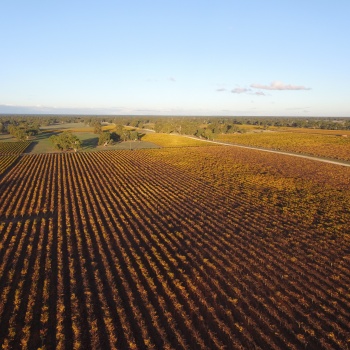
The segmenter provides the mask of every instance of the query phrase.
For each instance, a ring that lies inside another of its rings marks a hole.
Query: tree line
[[[225,117],[215,116],[211,117],[207,116],[197,116],[193,117],[185,116],[134,116],[92,115],[3,115],[0,115],[0,132],[6,132],[9,125],[13,124],[16,125],[23,123],[35,124],[41,126],[46,126],[64,123],[84,123],[90,125],[96,121],[112,123],[130,126],[137,128],[152,128],[153,125],[162,125],[168,128],[173,129],[180,126],[186,129],[186,126],[193,124],[223,123],[234,125],[241,125],[274,126],[312,128],[322,129],[343,130],[350,130],[350,117],[259,117],[249,116]]]
[[[135,130],[131,129],[127,129],[121,125],[116,125],[113,131],[103,131],[101,123],[99,121],[95,121],[90,125],[94,127],[94,133],[98,135],[98,146],[105,146],[119,142],[131,140],[134,141],[140,140],[142,134]],[[72,150],[77,151],[82,148],[82,143],[80,139],[74,134],[70,131],[65,131],[57,135],[51,135],[50,140],[56,149],[62,151],[68,151]]]
[[[159,116],[120,116],[64,115],[0,115],[0,133],[8,133],[20,140],[26,140],[38,134],[41,126],[55,125],[65,123],[84,123],[92,127],[95,134],[99,134],[99,145],[105,145],[115,142],[140,139],[140,131],[149,129],[159,133],[173,133],[198,136],[202,138],[211,139],[215,138],[217,134],[240,133],[245,133],[244,125],[251,125],[258,126],[262,128],[275,127],[282,127],[305,128],[336,130],[350,130],[350,118],[330,117],[242,117],[209,117],[201,116],[193,117]],[[102,125],[103,122],[115,124],[115,129],[111,131],[102,131]]]
[[[16,138],[21,141],[27,140],[31,139],[29,138],[38,134],[40,129],[38,124],[31,123],[25,122],[21,122],[23,123],[12,124],[8,125],[8,126],[7,130],[10,135]],[[3,125],[0,129],[1,130],[3,131]]]

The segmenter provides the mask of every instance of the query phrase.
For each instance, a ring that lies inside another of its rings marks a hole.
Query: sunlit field
[[[169,148],[172,147],[190,147],[203,146],[206,144],[202,141],[188,138],[181,135],[171,134],[148,133],[147,133],[143,136],[142,140],[151,142],[160,146]]]
[[[320,133],[312,132],[307,129],[299,129],[298,131],[288,132],[271,131],[257,132],[252,132],[241,134],[235,134],[219,135],[215,138],[220,141],[229,142],[246,145],[293,152],[306,154],[343,160],[350,160],[350,133],[347,131],[341,131],[337,130],[337,133],[324,132]]]
[[[30,141],[18,142],[4,141],[6,142],[0,142],[0,174],[1,174],[5,171],[14,163],[21,153],[23,153],[30,144]]]
[[[350,168],[281,155],[223,146],[205,147],[177,147],[148,150],[89,152],[31,155],[23,156],[0,180],[0,345],[4,348],[44,348],[188,349],[255,348],[298,349],[306,347],[317,349],[346,349],[349,344],[350,277],[349,272]]]

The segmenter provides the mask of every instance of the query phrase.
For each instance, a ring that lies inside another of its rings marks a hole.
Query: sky
[[[62,0],[0,0],[0,113],[160,115],[277,116],[295,116],[350,117],[350,0],[345,0],[185,0],[102,0],[98,1]]]

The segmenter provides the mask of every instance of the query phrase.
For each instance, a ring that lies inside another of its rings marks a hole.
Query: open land
[[[350,345],[350,228],[350,171],[348,167],[251,149],[206,143],[176,135],[147,133],[143,141],[125,142],[130,147],[123,150],[97,147],[90,130],[74,131],[90,142],[82,152],[38,152],[35,147],[48,147],[47,138],[38,136],[37,144],[9,165],[0,177],[0,345],[4,348],[163,349],[301,349],[348,349]],[[330,155],[327,147],[318,146],[303,152],[302,142],[292,151],[337,159],[347,160],[342,142],[335,141]],[[260,138],[244,134],[252,146],[262,146]],[[279,136],[279,149],[290,151],[290,143],[283,144]],[[131,149],[130,145],[146,143],[144,149]],[[231,135],[229,141],[236,143],[240,135]],[[266,142],[265,148],[277,147]],[[341,140],[350,139],[331,134]],[[46,132],[58,132],[49,127]]]

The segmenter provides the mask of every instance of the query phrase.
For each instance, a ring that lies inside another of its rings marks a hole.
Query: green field
[[[82,144],[81,151],[117,150],[128,150],[156,148],[160,147],[154,143],[147,141],[134,141],[118,142],[118,143],[106,146],[98,146],[98,135],[93,133],[93,128],[87,126],[83,123],[68,123],[62,124],[52,125],[40,128],[41,132],[36,136],[30,138],[31,144],[26,150],[25,153],[30,154],[52,153],[57,151],[51,142],[50,137],[65,131],[70,131],[76,135],[81,140]],[[17,142],[18,140],[8,134],[2,134],[0,137],[0,142]],[[111,129],[111,126],[104,126],[103,129],[106,130]]]

